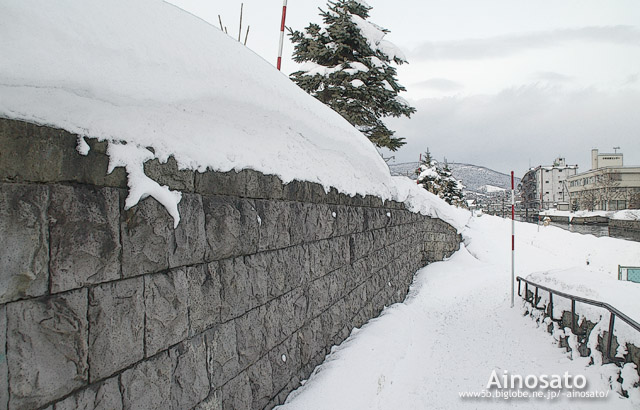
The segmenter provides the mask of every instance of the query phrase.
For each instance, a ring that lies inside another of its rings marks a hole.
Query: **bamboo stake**
[[[244,43],[245,47],[247,43],[248,33],[249,35],[250,24],[249,26],[248,24],[246,33]]]
[[[241,3],[240,14],[239,30],[238,37],[238,42],[242,41],[241,40],[242,21],[243,15],[243,3]]]

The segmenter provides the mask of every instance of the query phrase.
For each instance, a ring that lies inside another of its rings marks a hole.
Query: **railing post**
[[[608,339],[607,350],[606,355],[607,359],[614,361],[614,359],[611,355],[611,348],[613,341],[613,334],[615,318],[615,314],[611,311],[610,317],[609,330]]]
[[[525,282],[525,301],[529,302],[528,295],[528,282]]]
[[[537,308],[538,298],[538,287],[536,286],[534,298],[533,303],[533,307],[536,308]]]
[[[553,294],[550,290],[549,292],[549,315],[552,322],[553,320]]]
[[[572,316],[571,329],[573,333],[576,333],[576,323],[575,304],[575,299],[571,299],[572,309]]]
[[[521,296],[521,281],[519,277],[518,280],[518,296]]]

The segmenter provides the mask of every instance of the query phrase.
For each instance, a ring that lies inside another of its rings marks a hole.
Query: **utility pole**
[[[511,267],[511,308],[515,307],[514,306],[514,295],[515,291],[514,287],[515,277],[515,202],[514,179],[514,171],[511,171],[511,194],[512,226],[512,236],[511,240],[512,244]]]

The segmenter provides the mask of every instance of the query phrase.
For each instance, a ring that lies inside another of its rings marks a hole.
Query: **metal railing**
[[[614,325],[616,316],[640,333],[640,324],[614,307],[606,303],[585,298],[554,290],[542,285],[537,284],[518,276],[516,279],[518,282],[518,295],[522,297],[521,290],[521,282],[525,282],[525,293],[524,300],[532,304],[535,309],[546,310],[537,306],[539,301],[538,294],[540,289],[549,292],[548,314],[551,320],[559,322],[563,319],[557,320],[553,318],[553,294],[571,300],[572,317],[571,322],[571,331],[577,335],[585,335],[586,332],[579,332],[577,329],[575,307],[576,302],[579,302],[606,309],[610,312],[610,317],[608,335],[608,341],[605,355],[607,359],[613,362],[625,361],[623,359],[611,356],[611,348],[613,341],[613,337]],[[529,300],[529,285],[535,287],[535,292],[531,301]]]

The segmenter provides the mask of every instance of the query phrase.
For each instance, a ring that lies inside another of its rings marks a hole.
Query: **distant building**
[[[599,153],[597,149],[592,149],[591,158],[592,158],[591,162],[592,164],[590,169],[595,170],[600,168],[611,167],[623,167],[623,153]]]
[[[531,169],[522,177],[520,189],[522,198],[522,205],[524,209],[531,209],[535,210],[555,208],[568,208],[570,197],[567,182],[567,178],[576,174],[578,165],[567,165],[564,158],[560,157],[554,160],[553,165],[543,166],[541,165]]]
[[[599,153],[597,149],[593,149],[591,154],[592,162],[592,169],[586,172],[574,175],[568,179],[569,190],[571,198],[571,207],[575,210],[618,210],[632,208],[640,208],[640,167],[625,167],[623,163],[623,153]]]

